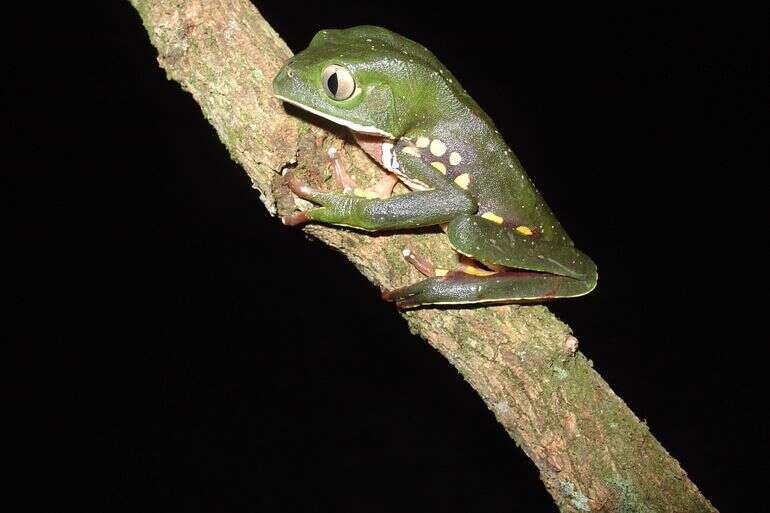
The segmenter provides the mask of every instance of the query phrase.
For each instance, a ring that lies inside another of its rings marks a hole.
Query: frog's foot
[[[288,187],[293,193],[301,198],[311,201],[316,201],[323,193],[305,183],[291,172],[286,175]],[[291,226],[296,226],[304,224],[311,220],[306,211],[300,211],[282,217],[281,220],[284,225]]]
[[[309,185],[291,172],[286,177],[288,188],[299,197],[322,206],[281,217],[283,224],[290,226],[300,225],[316,219],[323,221],[333,222],[333,219],[327,219],[323,217],[325,213],[329,213],[330,206],[332,217],[336,211],[345,212],[350,210],[355,201],[362,199],[366,200],[381,199],[377,193],[357,188],[352,189],[352,194],[348,193],[328,192],[319,190]]]

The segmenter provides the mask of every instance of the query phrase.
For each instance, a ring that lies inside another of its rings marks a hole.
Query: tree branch
[[[562,512],[716,512],[680,467],[592,367],[590,361],[576,349],[577,341],[566,326],[543,306],[508,306],[467,309],[419,309],[402,313],[413,332],[423,337],[463,374],[511,436],[538,467],[543,481]],[[326,149],[336,146],[359,184],[371,184],[382,171],[347,138],[289,116],[271,93],[271,80],[291,52],[248,0],[131,0],[159,54],[158,61],[170,77],[191,93],[233,157],[247,172],[270,213],[290,213],[298,202],[288,190],[279,171],[290,165],[308,181],[317,185],[329,177]],[[348,230],[314,225],[304,230],[345,254],[368,279],[381,288],[393,288],[417,281],[421,277],[400,256],[405,245],[422,254],[429,254],[438,266],[450,267],[455,257],[442,232],[402,233],[375,237]]]

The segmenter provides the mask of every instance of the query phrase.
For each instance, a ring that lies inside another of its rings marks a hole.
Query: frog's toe
[[[304,224],[310,221],[310,219],[306,212],[296,212],[289,215],[281,217],[281,220],[284,225],[291,226],[296,226]]]
[[[313,188],[303,181],[294,174],[291,173],[287,175],[287,183],[291,191],[299,197],[309,200],[313,200],[323,193]]]
[[[428,277],[437,276],[436,269],[434,265],[431,262],[415,253],[414,251],[409,248],[402,249],[402,255],[405,260],[419,271],[419,272]],[[446,272],[442,273],[446,275]]]
[[[338,186],[342,189],[344,193],[349,193],[358,188],[358,187],[355,181],[345,170],[343,166],[336,147],[332,146],[327,151],[327,155],[333,165],[333,170],[332,175]]]

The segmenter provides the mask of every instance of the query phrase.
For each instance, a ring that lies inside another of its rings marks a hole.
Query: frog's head
[[[434,83],[426,78],[436,74],[438,62],[428,50],[412,41],[380,27],[362,26],[341,30],[324,30],[317,33],[308,47],[288,61],[273,81],[273,89],[278,98],[358,132],[380,135],[394,139],[403,134],[405,129],[416,121],[414,117],[425,111],[427,99],[434,97],[425,89]]]

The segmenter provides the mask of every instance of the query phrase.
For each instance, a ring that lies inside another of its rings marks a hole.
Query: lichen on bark
[[[477,392],[508,433],[538,467],[542,480],[562,512],[716,512],[680,467],[592,367],[591,362],[578,350],[569,328],[543,306],[506,305],[481,308],[443,309],[426,308],[402,312],[411,329],[443,354]],[[309,181],[325,185],[329,182],[326,149],[334,144],[355,178],[364,185],[375,179],[382,171],[339,130],[292,110],[289,114],[271,94],[271,79],[292,52],[247,0],[131,0],[158,52],[158,62],[168,76],[193,96],[234,160],[244,167],[270,213],[287,213],[296,207],[296,200],[286,187],[281,172],[289,165]],[[343,253],[367,278],[380,288],[400,287],[421,278],[400,256],[405,245],[448,265],[455,256],[442,234],[434,230],[373,236],[349,230],[313,225],[304,230]]]

